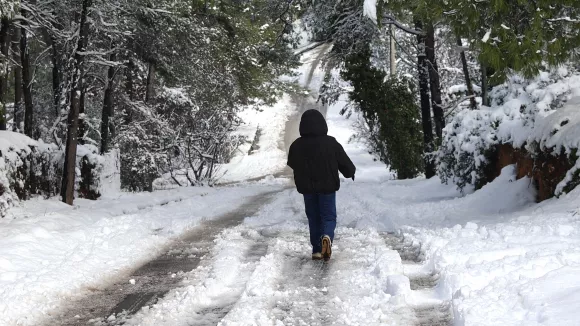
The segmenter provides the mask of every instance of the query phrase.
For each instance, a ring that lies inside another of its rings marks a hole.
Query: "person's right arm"
[[[346,178],[354,178],[356,170],[355,166],[344,150],[341,144],[336,141],[336,155],[338,163],[338,168],[342,175]]]

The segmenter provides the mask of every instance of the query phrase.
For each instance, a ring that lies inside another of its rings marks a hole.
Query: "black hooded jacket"
[[[356,168],[345,152],[342,146],[332,137],[327,135],[328,129],[326,122],[322,114],[316,110],[307,110],[302,116],[300,124],[300,137],[291,145],[288,156],[288,165],[293,169],[295,182],[298,192],[305,194],[313,194],[318,193],[322,194],[335,192],[339,190],[340,186],[340,182],[338,172],[341,172],[345,178],[353,178],[355,174]]]

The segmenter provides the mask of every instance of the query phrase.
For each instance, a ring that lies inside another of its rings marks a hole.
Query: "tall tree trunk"
[[[488,95],[488,87],[489,87],[488,83],[487,66],[483,63],[481,63],[481,70],[482,86],[481,84],[482,92],[482,105],[486,106],[490,106]]]
[[[22,132],[21,126],[23,118],[22,101],[23,94],[22,81],[22,69],[21,65],[20,44],[21,32],[20,28],[15,27],[14,30],[12,40],[12,45],[13,59],[15,63],[14,72],[14,107],[13,130],[15,132]]]
[[[25,108],[24,117],[24,132],[27,136],[32,137],[33,131],[33,108],[32,87],[31,72],[29,50],[28,46],[27,31],[23,26],[21,29],[20,51],[21,55],[22,75],[22,79],[24,99]],[[22,16],[26,18],[27,14],[26,10],[21,9]]]
[[[467,90],[467,94],[470,98],[470,108],[472,109],[476,109],[477,107],[477,103],[474,94],[472,81],[471,80],[469,71],[465,52],[462,48],[463,48],[462,41],[460,37],[457,37],[457,45],[462,49],[460,53],[460,55],[462,63],[463,71],[466,83]]]
[[[426,45],[427,63],[429,71],[430,88],[432,107],[435,124],[435,130],[437,138],[437,144],[440,145],[442,141],[442,131],[445,125],[445,122],[442,105],[441,90],[440,79],[435,51],[435,41],[434,28],[431,22],[426,26]]]
[[[86,130],[85,111],[86,89],[83,84],[82,86],[80,95],[79,106],[79,116],[78,121],[79,119],[78,128],[78,143],[82,145],[86,144],[85,143],[85,139],[84,138]]]
[[[427,178],[432,178],[435,174],[435,166],[431,157],[430,157],[434,149],[433,138],[433,130],[431,118],[431,112],[429,90],[429,74],[427,64],[425,49],[425,35],[418,35],[417,38],[419,52],[418,53],[418,65],[419,79],[420,97],[422,121],[424,140],[425,168],[425,173]],[[421,21],[417,20],[415,24],[417,30],[423,30],[423,25]]]
[[[130,101],[134,101],[134,73],[135,65],[133,59],[129,59],[127,67],[125,71],[126,75],[126,85],[125,83],[126,91]]]
[[[53,101],[53,108],[57,117],[60,115],[60,102],[62,89],[60,68],[59,59],[59,55],[57,47],[56,40],[52,36],[48,36],[47,39],[50,40],[50,44],[52,47],[51,59],[52,63],[52,79]]]
[[[397,71],[396,62],[396,48],[395,33],[395,29],[392,25],[389,27],[390,41],[390,46],[389,50],[390,54],[390,72],[391,76],[395,76]]]
[[[156,67],[155,63],[151,62],[150,61],[149,66],[147,81],[146,94],[145,102],[148,103],[155,97],[154,88],[155,77]]]
[[[114,84],[115,71],[115,67],[111,66],[108,69],[107,89],[105,90],[103,108],[102,112],[101,131],[101,147],[100,151],[102,155],[109,150],[110,136],[111,127],[113,114],[114,114],[113,102]],[[112,63],[116,61],[116,53],[112,53],[109,59]]]
[[[10,21],[6,18],[2,18],[1,22],[0,35],[0,51],[2,55],[4,62],[3,68],[0,74],[0,130],[6,130],[7,128],[6,106],[7,98],[8,81],[9,75],[8,71],[9,55],[9,43],[10,37],[9,33],[10,29]]]
[[[61,106],[60,101],[62,94],[61,95],[62,88],[60,74],[60,68],[59,57],[56,39],[49,32],[48,28],[43,28],[42,33],[44,41],[51,50],[52,76],[53,109],[56,116],[60,115],[60,111]],[[53,26],[54,29],[59,27]]]
[[[85,51],[88,41],[89,25],[87,21],[88,11],[91,4],[92,0],[82,0],[82,9],[79,28],[80,28],[77,51],[75,55],[74,70],[72,78],[71,99],[70,108],[67,121],[68,128],[67,135],[67,140],[65,154],[65,162],[63,172],[62,188],[61,193],[63,202],[72,205],[74,198],[75,172],[76,168],[77,138],[79,114],[83,84],[84,56],[80,54]]]

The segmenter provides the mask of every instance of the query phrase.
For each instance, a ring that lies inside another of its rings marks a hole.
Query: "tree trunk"
[[[474,93],[473,89],[473,85],[471,80],[466,57],[465,52],[463,49],[460,53],[460,55],[462,63],[463,71],[466,83],[467,90],[467,94],[470,98],[470,107],[471,109],[475,109],[477,108],[477,104]],[[457,36],[457,45],[461,48],[463,47],[461,38]]]
[[[485,64],[481,62],[481,70],[482,86],[481,84],[482,92],[482,105],[486,106],[490,105],[488,97],[488,81],[487,68]]]
[[[128,94],[130,101],[134,101],[134,79],[133,75],[134,73],[135,65],[132,59],[129,59],[129,61],[126,70],[126,83],[125,85],[127,94]]]
[[[426,177],[431,179],[435,174],[435,166],[431,156],[434,148],[433,143],[433,131],[431,117],[431,113],[429,91],[429,72],[426,64],[425,41],[425,35],[417,35],[418,49],[419,49],[418,56],[418,65],[420,96],[421,110],[424,139],[425,171]],[[421,30],[423,29],[423,25],[421,21],[416,21],[415,23],[416,29]]]
[[[53,101],[53,108],[57,117],[60,115],[60,102],[62,89],[61,80],[59,57],[57,45],[53,37],[49,36],[48,39],[52,48],[51,60],[52,62],[52,79]]]
[[[74,70],[72,78],[71,98],[70,109],[67,121],[68,128],[67,135],[67,140],[65,154],[65,163],[63,171],[62,189],[61,192],[63,202],[72,205],[74,198],[74,193],[77,145],[78,120],[81,101],[81,96],[83,85],[84,56],[79,53],[85,51],[88,41],[89,25],[87,21],[88,11],[92,1],[90,0],[82,0],[82,9],[79,28],[80,28],[77,50],[75,55]]]
[[[33,109],[32,86],[29,51],[26,28],[22,27],[21,32],[20,47],[22,71],[22,78],[24,101],[25,106],[24,119],[24,132],[27,136],[32,137],[33,129]],[[23,17],[26,17],[26,10],[21,9],[21,13]]]
[[[86,89],[83,84],[81,90],[79,103],[78,134],[78,143],[82,145],[86,144],[85,143],[85,139],[84,138],[86,130],[85,113],[85,105],[86,93]]]
[[[13,129],[14,132],[22,132],[21,126],[23,118],[22,105],[23,90],[22,87],[22,73],[20,49],[20,45],[21,33],[20,28],[15,27],[13,35],[12,42],[13,59],[15,63],[14,72],[14,106]]]
[[[427,63],[429,71],[430,88],[433,114],[435,123],[435,130],[437,138],[437,144],[440,145],[442,141],[442,131],[445,126],[445,120],[442,105],[441,90],[440,79],[435,52],[435,38],[433,25],[429,23],[426,29],[426,47]]]
[[[392,24],[389,28],[390,40],[390,50],[389,48],[390,56],[390,72],[391,76],[395,76],[397,71],[396,62],[396,49],[395,34],[395,30]]]
[[[8,83],[8,65],[9,41],[10,21],[6,18],[2,18],[1,22],[0,35],[0,50],[3,57],[5,61],[4,69],[0,73],[0,130],[6,130],[7,128],[6,108]]]
[[[155,75],[156,67],[155,63],[151,62],[149,64],[149,68],[147,80],[146,95],[145,102],[148,103],[155,97],[154,89]]]
[[[108,69],[108,74],[107,85],[104,96],[104,101],[102,113],[101,130],[101,148],[100,150],[101,154],[107,153],[109,149],[110,137],[110,129],[112,123],[112,119],[114,112],[113,103],[114,83],[115,71],[115,67],[111,66]],[[116,61],[116,53],[112,53],[109,59],[112,63]]]

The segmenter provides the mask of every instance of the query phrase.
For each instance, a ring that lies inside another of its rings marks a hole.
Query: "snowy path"
[[[242,224],[220,221],[215,228],[198,235],[200,240],[181,246],[178,256],[194,253],[204,255],[192,266],[192,271],[178,275],[168,288],[157,296],[148,296],[136,305],[118,305],[115,318],[104,315],[88,324],[100,325],[333,325],[450,325],[449,308],[444,302],[431,298],[430,289],[422,287],[413,292],[404,279],[405,265],[399,253],[396,239],[387,237],[373,230],[361,230],[348,227],[339,227],[333,259],[328,264],[311,261],[305,221],[298,196],[292,191],[286,190],[275,194],[271,203],[262,206],[259,210],[247,209],[234,215],[247,217]],[[168,268],[162,277],[169,278],[174,271]],[[137,274],[135,278],[137,286],[141,281]],[[413,255],[402,249],[403,256]],[[125,313],[120,311],[122,307],[129,308]],[[216,240],[207,242],[210,237]],[[69,313],[74,318],[75,312]]]
[[[99,288],[93,288],[90,295],[74,301],[66,308],[62,312],[53,314],[53,317],[44,322],[45,325],[81,325],[89,323],[106,324],[116,324],[115,317],[134,313],[143,307],[154,302],[165,295],[172,289],[179,286],[184,274],[202,264],[206,257],[210,253],[214,238],[224,230],[235,226],[241,223],[245,217],[254,213],[269,200],[273,193],[269,192],[252,197],[239,208],[216,219],[204,222],[198,227],[183,235],[164,252],[159,256],[136,269],[129,276],[123,275],[110,285]]]

